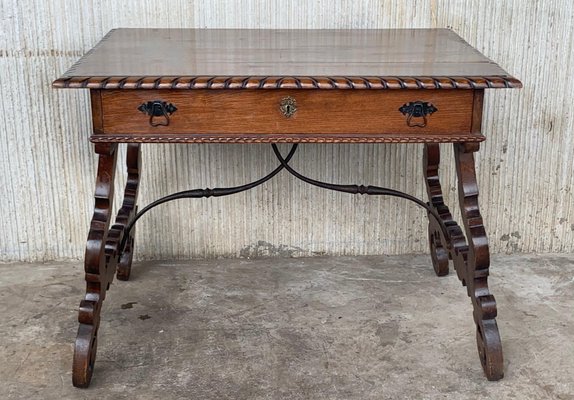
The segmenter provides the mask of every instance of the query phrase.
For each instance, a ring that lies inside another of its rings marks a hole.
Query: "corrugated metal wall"
[[[479,154],[481,201],[493,252],[571,252],[574,248],[574,221],[572,112],[574,3],[567,0],[437,0],[245,1],[58,0],[0,0],[0,202],[2,221],[0,232],[0,261],[81,258],[93,205],[92,199],[96,158],[87,139],[90,131],[87,91],[54,91],[49,84],[109,30],[118,27],[359,28],[451,27],[462,37],[523,81],[525,89],[487,92],[484,131],[489,138]],[[304,185],[283,173],[271,183],[250,192],[226,198],[180,201],[157,209],[142,219],[137,232],[137,257],[142,258],[178,258],[228,256],[339,254],[395,254],[427,251],[425,213],[406,201],[336,194]],[[180,189],[241,184],[264,175],[276,165],[269,145],[145,145],[141,205]],[[333,182],[384,185],[424,197],[420,145],[304,145],[292,164],[310,176]],[[447,165],[442,175],[450,185],[449,204],[455,204],[451,147],[444,146]]]

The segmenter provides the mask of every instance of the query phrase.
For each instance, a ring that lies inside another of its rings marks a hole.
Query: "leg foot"
[[[478,199],[479,194],[475,171],[474,152],[478,151],[478,144],[468,143],[455,144],[455,156],[459,190],[459,201],[467,239],[468,248],[459,254],[463,256],[455,259],[457,271],[464,276],[463,283],[465,283],[474,308],[473,314],[476,325],[477,346],[481,363],[486,376],[490,380],[500,380],[503,376],[503,357],[501,341],[496,321],[497,309],[494,296],[490,292],[488,286],[488,279],[490,260],[488,241],[479,208]]]
[[[489,320],[487,321],[481,321],[477,326],[476,336],[478,352],[483,370],[488,380],[495,381],[502,379],[504,375],[503,366],[503,358],[501,341],[497,325],[495,320]]]
[[[87,388],[91,382],[97,350],[97,331],[98,327],[92,324],[80,324],[74,348],[73,365],[72,371],[73,386],[81,388]],[[87,308],[87,304],[83,301],[80,308]]]

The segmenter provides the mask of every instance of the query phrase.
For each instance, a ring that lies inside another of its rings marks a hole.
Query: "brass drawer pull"
[[[427,116],[439,110],[435,106],[428,102],[418,101],[406,103],[398,109],[402,114],[407,116],[406,122],[409,127],[425,127],[427,124]],[[416,118],[414,122],[412,118]],[[419,119],[422,118],[422,121]]]
[[[154,127],[159,126],[168,126],[170,121],[169,116],[177,111],[177,107],[171,103],[159,100],[149,101],[146,103],[142,103],[138,108],[138,110],[150,116],[149,120],[149,124]]]

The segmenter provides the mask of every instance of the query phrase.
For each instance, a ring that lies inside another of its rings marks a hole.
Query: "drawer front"
[[[166,135],[170,136],[189,135],[213,135],[232,138],[244,135],[306,135],[315,136],[328,135],[363,136],[406,135],[412,137],[463,135],[472,135],[474,90],[363,90],[359,91],[347,90],[188,90],[101,90],[100,95],[101,106],[99,112],[101,119],[99,135]]]

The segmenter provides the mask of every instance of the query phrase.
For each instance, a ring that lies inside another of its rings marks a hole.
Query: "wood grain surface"
[[[187,29],[117,29],[110,32],[58,80],[54,81],[54,87],[89,88],[166,88],[176,89],[199,88],[342,88],[377,89],[398,88],[461,88],[520,87],[521,83],[448,29],[315,30]]]
[[[131,91],[104,91],[101,95],[104,134],[146,135],[180,135],[183,142],[186,137],[195,137],[210,141],[211,136],[239,137],[252,134],[269,135],[278,138],[286,136],[306,138],[319,137],[331,134],[337,135],[377,137],[384,141],[384,135],[403,134],[425,141],[425,136],[442,136],[444,141],[449,141],[448,136],[465,137],[472,141],[483,136],[471,134],[471,123],[473,112],[473,91],[310,91],[287,90],[267,91],[214,91],[208,90],[186,91],[151,90]],[[142,103],[159,100],[175,105],[178,109],[169,118],[169,126],[150,126],[148,115],[137,109]],[[414,101],[430,102],[439,110],[427,118],[427,125],[423,127],[407,126],[407,117],[398,110],[405,104]],[[295,99],[297,110],[292,117],[282,115],[280,108],[281,101],[286,98]]]

